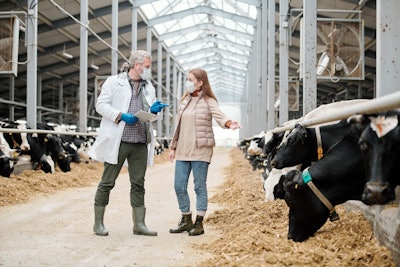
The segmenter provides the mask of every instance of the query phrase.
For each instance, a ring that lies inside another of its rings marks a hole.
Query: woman
[[[185,231],[189,232],[189,236],[194,236],[204,234],[203,223],[203,219],[206,213],[208,204],[207,187],[206,183],[207,179],[208,168],[213,154],[213,149],[215,142],[212,125],[212,118],[223,128],[236,130],[241,127],[237,121],[230,120],[225,114],[220,111],[216,98],[209,84],[207,73],[202,69],[197,68],[189,71],[185,87],[187,90],[181,99],[179,111],[177,115],[176,128],[170,146],[169,158],[172,163],[176,158],[174,186],[179,206],[182,213],[182,217],[177,227],[173,229],[170,229],[170,233],[181,233]],[[196,208],[197,214],[195,223],[192,222],[192,214],[190,208],[190,201],[187,189],[189,176],[191,171],[193,171],[194,183],[194,187],[196,194]]]

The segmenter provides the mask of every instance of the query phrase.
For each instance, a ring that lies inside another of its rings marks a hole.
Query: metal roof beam
[[[235,68],[230,65],[226,65],[217,63],[212,63],[214,64],[210,64],[207,66],[207,70],[212,71],[221,71],[231,75],[239,76],[245,80],[247,75],[246,71],[244,71],[240,69]]]
[[[211,75],[211,80],[215,80],[215,82],[222,82],[226,84],[227,84],[233,88],[235,88],[236,91],[241,91],[239,92],[244,93],[245,89],[244,88],[241,84],[239,84],[234,80],[230,78],[220,78],[221,74],[222,73],[217,74],[216,72],[215,74]],[[217,76],[219,77],[216,77]]]
[[[241,32],[221,26],[209,23],[204,23],[198,25],[189,27],[174,31],[163,34],[158,37],[159,42],[160,41],[164,41],[171,38],[179,36],[183,36],[189,33],[193,32],[197,32],[201,30],[212,30],[216,32],[219,32],[237,37],[237,38],[241,38],[246,40],[253,41],[254,37],[254,36],[247,33]]]
[[[261,0],[238,0],[236,1],[251,5],[258,7],[262,6],[261,5]]]
[[[203,57],[202,59],[198,60],[198,59],[190,61],[187,61],[183,63],[181,63],[182,67],[184,68],[188,66],[198,65],[199,63],[204,61],[207,63],[222,63],[228,66],[230,66],[234,67],[239,70],[247,72],[247,64],[237,62],[229,59],[221,58],[215,59],[215,55],[211,56]]]
[[[213,64],[215,65],[211,65],[210,68],[207,68],[207,71],[213,73],[224,73],[224,76],[230,77],[238,81],[239,82],[245,82],[246,80],[246,74],[243,72],[239,73],[233,68],[228,68],[230,67],[225,65],[221,65]]]
[[[239,81],[232,77],[231,76],[223,77],[226,74],[222,71],[217,70],[215,71],[208,71],[209,75],[209,79],[214,81],[215,82],[223,82],[227,84],[231,84],[231,85],[236,87],[236,85],[238,90],[243,92],[246,89],[241,85],[246,81]]]
[[[248,56],[235,53],[234,52],[219,48],[213,47],[209,48],[207,48],[196,51],[191,52],[183,54],[177,55],[176,54],[175,59],[179,61],[184,59],[186,58],[190,58],[196,55],[207,53],[224,54],[236,59],[241,60],[237,63],[241,63],[240,61],[245,61],[246,63],[249,59],[249,57]]]
[[[209,43],[216,43],[235,48],[242,51],[251,53],[252,51],[251,47],[244,45],[243,45],[223,39],[212,36],[208,36],[200,39],[194,39],[194,40],[182,43],[176,44],[169,46],[169,50],[172,52],[176,50],[181,50],[193,45]]]
[[[256,26],[256,22],[254,19],[247,17],[228,12],[213,8],[208,6],[201,5],[196,7],[180,11],[170,14],[158,17],[148,20],[148,26],[151,27],[161,23],[170,22],[170,21],[179,19],[184,17],[191,16],[195,14],[203,14],[212,15],[229,19],[235,22],[240,22],[249,25]]]
[[[225,82],[219,82],[220,85],[226,86],[225,88],[227,89],[216,89],[214,90],[220,92],[222,91],[237,95],[241,95],[240,96],[244,93],[233,89],[230,89],[232,85]],[[212,86],[215,87],[215,86],[216,85]]]
[[[131,6],[138,7],[139,7],[139,6],[154,2],[156,2],[159,0],[129,0],[129,2],[133,5]]]
[[[92,10],[91,9],[92,14],[90,14],[89,19],[89,20],[94,19],[108,15],[111,15],[112,9],[112,5],[109,5],[98,9]],[[76,25],[76,22],[71,19],[66,19],[63,17],[61,18],[53,21],[51,30],[62,28],[73,25]],[[128,1],[125,1],[118,4],[119,12],[132,8],[132,4]],[[80,13],[77,14],[73,15],[77,20],[80,20]],[[38,30],[39,34],[43,32],[44,32],[42,28],[41,30],[41,25]]]

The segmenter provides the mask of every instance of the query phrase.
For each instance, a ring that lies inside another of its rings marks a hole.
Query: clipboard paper
[[[141,122],[154,121],[152,120],[156,119],[157,115],[152,113],[141,110],[142,111],[139,111],[135,114],[134,114]]]

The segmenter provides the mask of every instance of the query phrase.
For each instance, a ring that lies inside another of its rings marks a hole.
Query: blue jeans
[[[209,163],[202,161],[182,161],[176,160],[175,171],[174,187],[181,212],[185,213],[190,211],[190,200],[187,189],[190,173],[193,169],[194,185],[194,189],[196,193],[196,207],[197,211],[201,211],[206,212],[208,204],[207,183],[206,185],[207,179],[208,169]]]

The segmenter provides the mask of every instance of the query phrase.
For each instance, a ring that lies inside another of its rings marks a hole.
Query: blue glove
[[[151,113],[155,114],[161,111],[164,107],[168,107],[170,105],[166,104],[160,102],[162,101],[158,100],[155,102],[154,102],[150,109]]]
[[[121,118],[121,120],[125,121],[128,125],[134,125],[138,120],[139,119],[135,116],[129,113],[122,113]]]

